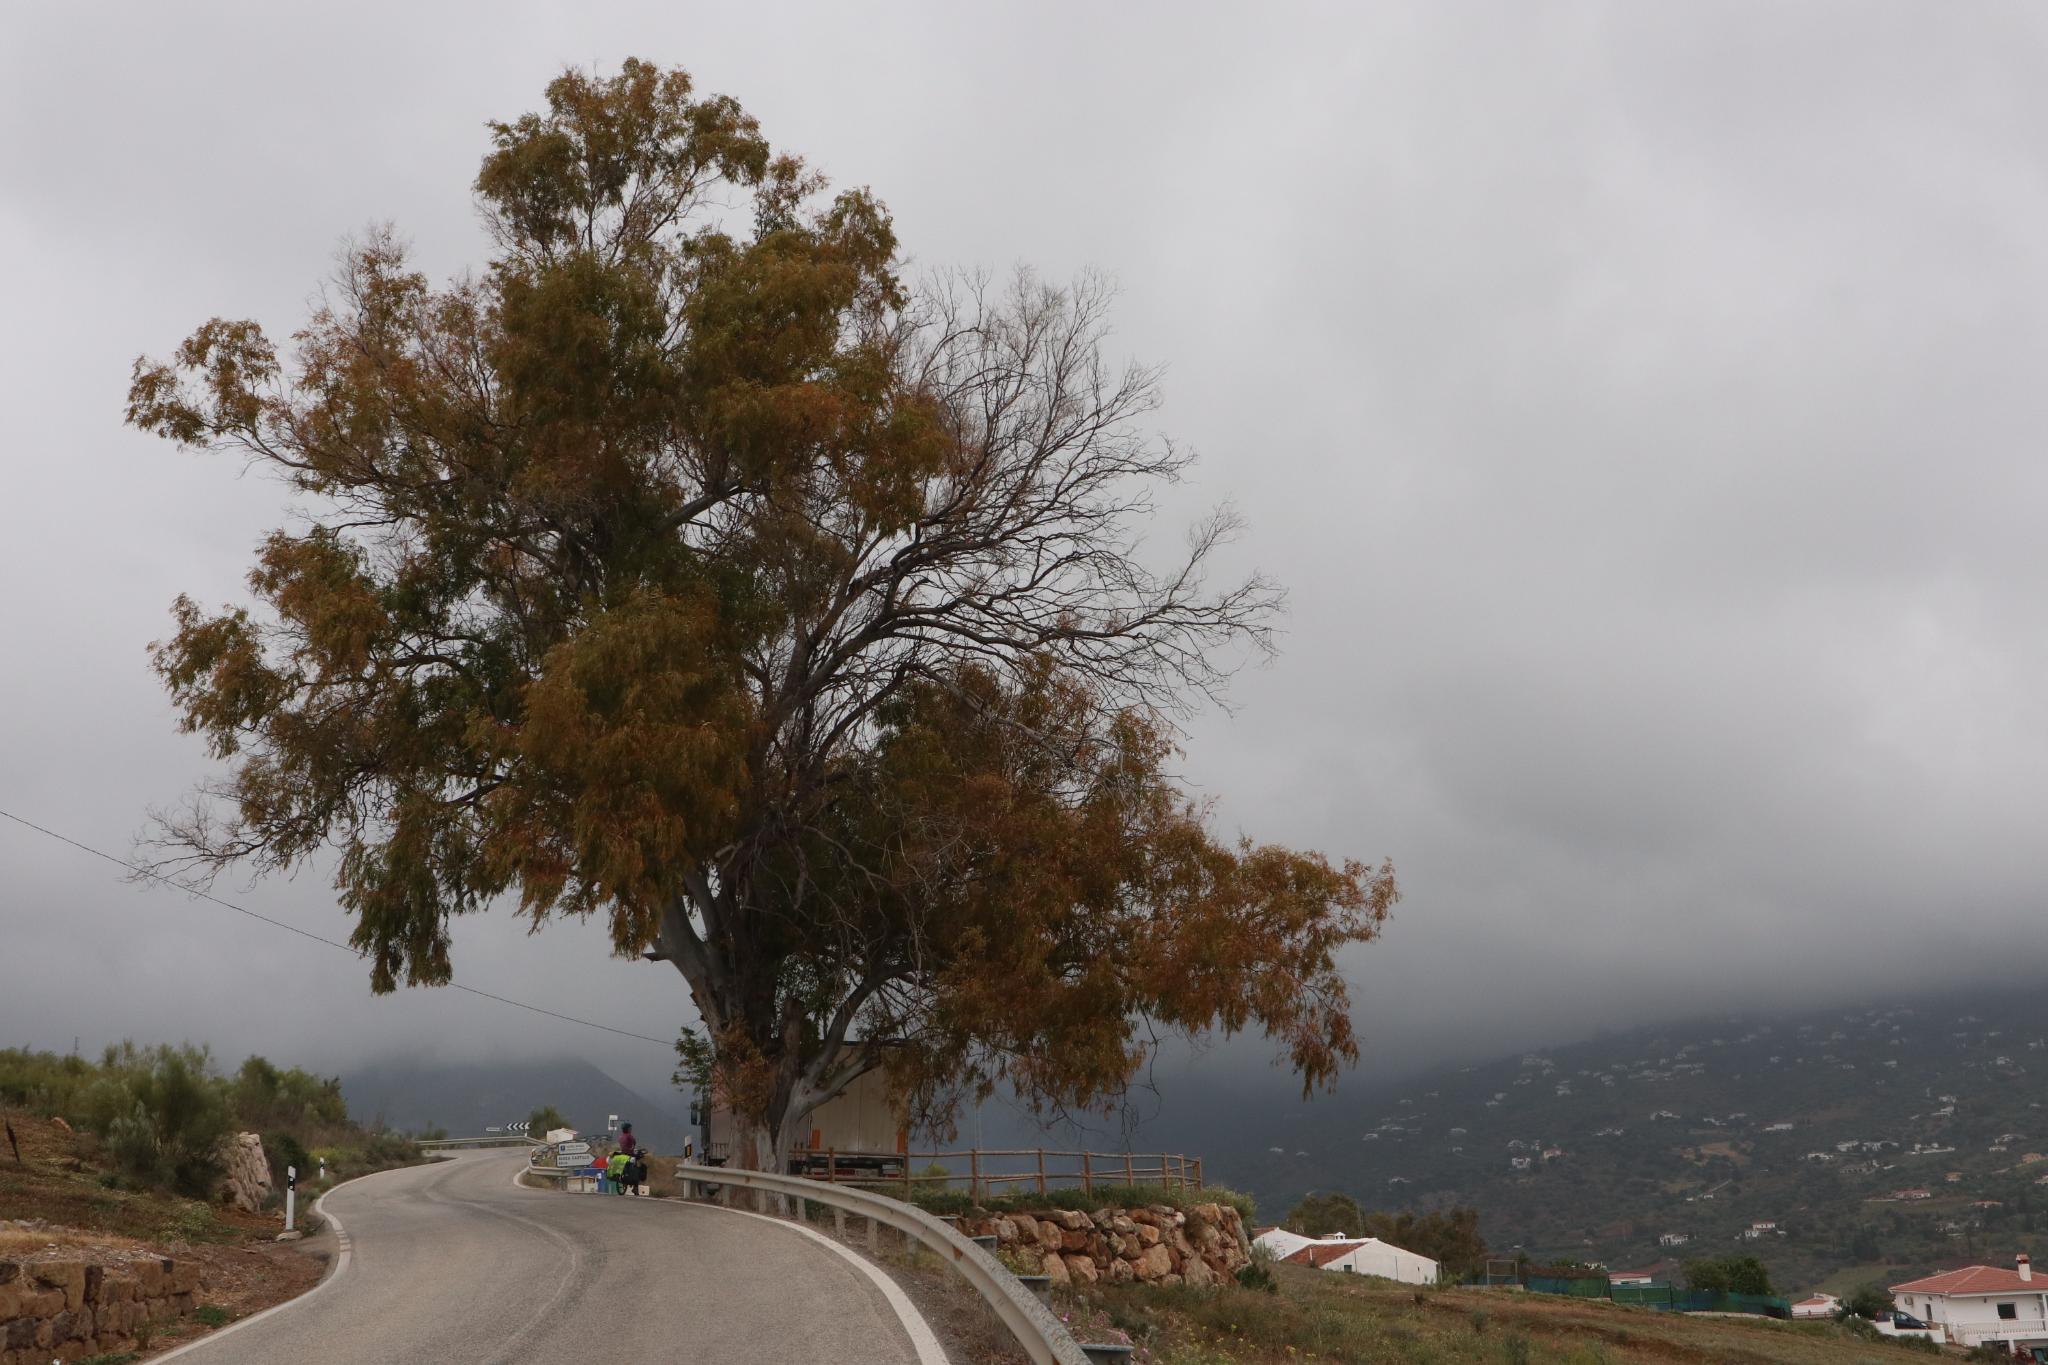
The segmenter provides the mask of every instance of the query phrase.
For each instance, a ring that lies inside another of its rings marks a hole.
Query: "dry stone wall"
[[[149,1328],[192,1312],[200,1285],[199,1264],[151,1257],[108,1266],[75,1260],[21,1262],[0,1259],[0,1365],[45,1365],[51,1361],[68,1362],[99,1354],[133,1351]]]
[[[998,1250],[1022,1273],[1044,1273],[1056,1284],[1136,1281],[1169,1285],[1205,1286],[1232,1278],[1251,1259],[1249,1241],[1236,1208],[1202,1203],[1182,1210],[1164,1206],[1100,1210],[1090,1213],[1068,1210],[996,1214],[978,1213],[960,1218],[960,1228],[970,1236],[995,1236]]]

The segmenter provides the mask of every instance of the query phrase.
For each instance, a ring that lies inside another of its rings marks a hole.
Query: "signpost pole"
[[[295,1226],[296,1167],[288,1164],[285,1212],[285,1231],[292,1231]]]

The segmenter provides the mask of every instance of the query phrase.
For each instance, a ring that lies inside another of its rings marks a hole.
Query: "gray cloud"
[[[290,331],[344,233],[393,219],[436,275],[482,259],[467,188],[489,119],[528,109],[558,65],[639,55],[682,64],[759,112],[773,138],[888,199],[917,265],[1101,266],[1123,281],[1119,346],[1169,366],[1163,427],[1206,453],[1161,525],[1228,498],[1252,523],[1237,552],[1293,588],[1284,657],[1241,680],[1238,712],[1195,722],[1186,765],[1231,828],[1399,863],[1409,895],[1385,941],[1356,954],[1361,1020],[1382,1069],[1660,1013],[1889,991],[2017,971],[2043,896],[2034,832],[2048,787],[2042,460],[2048,287],[2043,19],[2030,6],[1979,4],[1964,19],[1914,4],[1502,4],[1446,6],[789,7],[765,14],[718,6],[364,6],[327,15],[262,7],[52,8],[13,17],[0,66],[0,239],[9,303],[0,336],[1,805],[115,850],[204,769],[143,667],[173,593],[234,597],[256,538],[282,515],[278,489],[119,428],[127,363],[219,312]],[[116,884],[84,856],[0,827],[0,1043],[190,1036],[334,1066],[371,1050],[577,1051],[658,1085],[665,1055],[439,991],[371,1001],[356,963],[212,907]],[[503,915],[463,925],[460,979],[662,1037],[685,1016],[681,984],[663,968],[612,961],[590,928],[525,929]],[[335,938],[348,928],[316,873],[230,894]]]

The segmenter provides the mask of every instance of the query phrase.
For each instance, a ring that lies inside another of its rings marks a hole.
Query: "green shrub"
[[[195,1320],[209,1327],[218,1327],[226,1324],[232,1316],[228,1308],[215,1304],[203,1304],[195,1308],[192,1315]]]
[[[1237,1284],[1246,1289],[1262,1291],[1268,1293],[1278,1293],[1278,1287],[1273,1275],[1266,1263],[1255,1259],[1237,1270],[1235,1277]]]
[[[222,1235],[223,1228],[210,1206],[203,1203],[194,1202],[185,1204],[163,1225],[162,1234],[168,1240],[191,1242],[202,1242],[216,1240]]]
[[[1502,1340],[1502,1358],[1506,1365],[1530,1365],[1532,1358],[1532,1349],[1529,1340],[1520,1334],[1511,1334]]]
[[[285,1187],[288,1168],[296,1168],[302,1180],[309,1177],[313,1169],[312,1160],[305,1146],[290,1132],[276,1131],[263,1134],[262,1140],[273,1183],[279,1190]]]

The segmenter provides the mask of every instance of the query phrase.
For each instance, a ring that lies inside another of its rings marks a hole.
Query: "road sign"
[[[558,1144],[556,1148],[556,1167],[564,1167],[586,1162],[592,1157],[592,1149],[588,1142],[578,1141]]]

